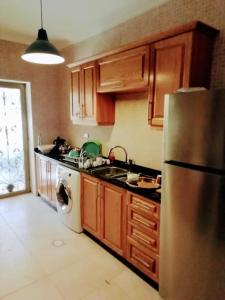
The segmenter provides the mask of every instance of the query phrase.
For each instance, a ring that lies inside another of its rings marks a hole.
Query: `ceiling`
[[[135,17],[156,6],[168,1],[169,0],[42,0],[43,4],[43,27],[47,30],[49,39],[52,42],[60,49],[65,47],[71,44],[79,42],[99,33],[104,31]],[[40,14],[40,0],[0,0],[0,39],[29,44],[36,39],[38,29],[41,27]]]

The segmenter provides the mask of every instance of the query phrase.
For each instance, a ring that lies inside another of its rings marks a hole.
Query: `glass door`
[[[26,102],[25,95],[25,85],[21,84],[0,82],[0,198],[29,191],[30,190],[29,183],[28,158],[28,145],[27,122]]]

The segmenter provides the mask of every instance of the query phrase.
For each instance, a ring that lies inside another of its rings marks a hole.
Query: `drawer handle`
[[[134,221],[135,220],[146,226],[151,228],[154,229],[156,228],[156,223],[154,222],[148,221],[150,222],[144,221],[141,217],[137,217],[135,214],[133,217]]]
[[[135,232],[133,232],[133,236],[137,237],[139,239],[144,242],[148,244],[151,244],[150,241],[147,240],[142,237],[137,233]]]
[[[146,205],[139,203],[141,202],[135,201],[133,202],[134,206],[138,207],[142,209],[151,210],[153,213],[156,209],[156,207],[152,205]]]
[[[146,262],[138,256],[134,254],[133,255],[134,260],[135,259],[144,265],[144,266],[152,271],[153,271],[153,262],[150,264]]]
[[[134,231],[133,236],[134,236],[144,242],[148,244],[148,245],[155,246],[155,240],[153,239],[147,240],[137,233],[135,232]]]

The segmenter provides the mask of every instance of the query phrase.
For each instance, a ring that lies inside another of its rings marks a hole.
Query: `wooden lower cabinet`
[[[100,181],[97,179],[87,175],[82,174],[81,179],[81,217],[82,227],[92,234],[93,235],[98,238],[100,238]]]
[[[37,154],[35,155],[36,167],[36,177],[37,191],[40,196],[49,201],[53,204],[56,205],[56,187],[57,181],[56,183],[57,177],[56,170],[57,166],[57,162],[47,157],[42,155]]]
[[[138,242],[128,237],[127,246],[127,260],[132,264],[139,269],[146,275],[155,281],[158,282],[159,270],[159,255],[152,252],[146,247],[141,246]]]
[[[126,225],[126,217],[125,212],[126,206],[126,202],[125,198],[126,194],[125,190],[106,183],[102,183],[101,190],[101,240],[116,252],[122,256],[126,255],[125,254],[125,245],[126,239],[125,241],[126,231],[125,233]]]
[[[81,174],[81,211],[82,227],[96,237],[114,251],[129,261],[133,265],[154,281],[158,283],[159,273],[159,239],[160,217],[160,204],[128,191],[124,189],[108,183],[86,174]]]
[[[49,168],[50,170],[49,169],[50,176],[49,187],[51,195],[51,202],[52,200],[55,204],[57,199],[56,193],[57,187],[57,175],[56,171],[57,167],[57,163],[56,163],[52,161],[51,160]]]
[[[160,210],[160,204],[150,200],[131,192],[127,192],[127,260],[139,269],[145,274],[153,280],[158,282],[159,274],[159,248]]]
[[[126,226],[125,213],[126,204],[125,195],[125,190],[119,188],[113,185],[104,182],[91,176],[82,173],[81,178],[81,219],[83,228],[99,239],[108,246],[122,256],[125,254],[125,240],[126,234],[125,230]]]

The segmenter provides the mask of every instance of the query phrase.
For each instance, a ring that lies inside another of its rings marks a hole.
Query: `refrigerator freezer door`
[[[160,253],[160,263],[159,284],[161,297],[166,300],[225,300],[225,204],[225,175],[219,175],[197,171],[168,164],[164,165],[164,174],[163,191],[161,204]]]
[[[184,93],[180,92],[175,94],[165,96],[165,117],[164,140],[164,160],[169,161],[176,161],[184,163],[202,166],[223,170],[225,169],[225,90],[216,90],[212,92],[206,91]]]

